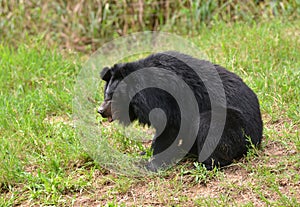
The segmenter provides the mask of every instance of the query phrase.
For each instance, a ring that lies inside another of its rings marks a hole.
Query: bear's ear
[[[100,73],[100,76],[102,80],[104,80],[108,82],[111,78],[112,75],[111,72],[110,68],[106,67],[105,68],[104,67]]]

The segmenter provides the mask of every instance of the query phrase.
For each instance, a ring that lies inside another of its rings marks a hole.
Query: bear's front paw
[[[149,171],[154,172],[158,172],[159,167],[152,161],[148,162],[146,165],[146,169]]]

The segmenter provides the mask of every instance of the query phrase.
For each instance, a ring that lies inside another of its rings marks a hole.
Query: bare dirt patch
[[[45,123],[48,123],[52,125],[54,124],[61,123],[68,125],[73,126],[73,123],[69,116],[65,115],[60,116],[52,115],[48,115],[44,120]]]

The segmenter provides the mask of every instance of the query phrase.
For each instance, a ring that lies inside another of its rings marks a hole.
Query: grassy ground
[[[247,206],[300,206],[300,154],[299,121],[300,113],[299,107],[300,99],[300,35],[299,22],[281,22],[275,20],[258,24],[216,24],[210,29],[203,28],[197,37],[190,39],[209,55],[210,60],[220,64],[240,75],[259,97],[264,120],[264,137],[261,150],[254,149],[242,160],[222,170],[206,171],[199,164],[188,161],[183,162],[161,176],[145,178],[133,178],[117,175],[95,164],[82,149],[75,136],[71,118],[72,110],[72,92],[76,76],[85,57],[65,53],[61,56],[60,51],[47,49],[39,40],[20,45],[17,49],[13,49],[2,42],[0,46],[0,166],[0,206],[24,205],[93,206],[97,205],[118,206],[140,205],[145,206],[226,206],[230,205]],[[110,139],[120,130],[103,123],[110,132]],[[125,147],[131,147],[125,141]]]

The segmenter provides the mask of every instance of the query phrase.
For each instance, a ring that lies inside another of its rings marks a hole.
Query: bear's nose
[[[97,112],[102,115],[104,112],[104,108],[102,108],[100,107]]]

